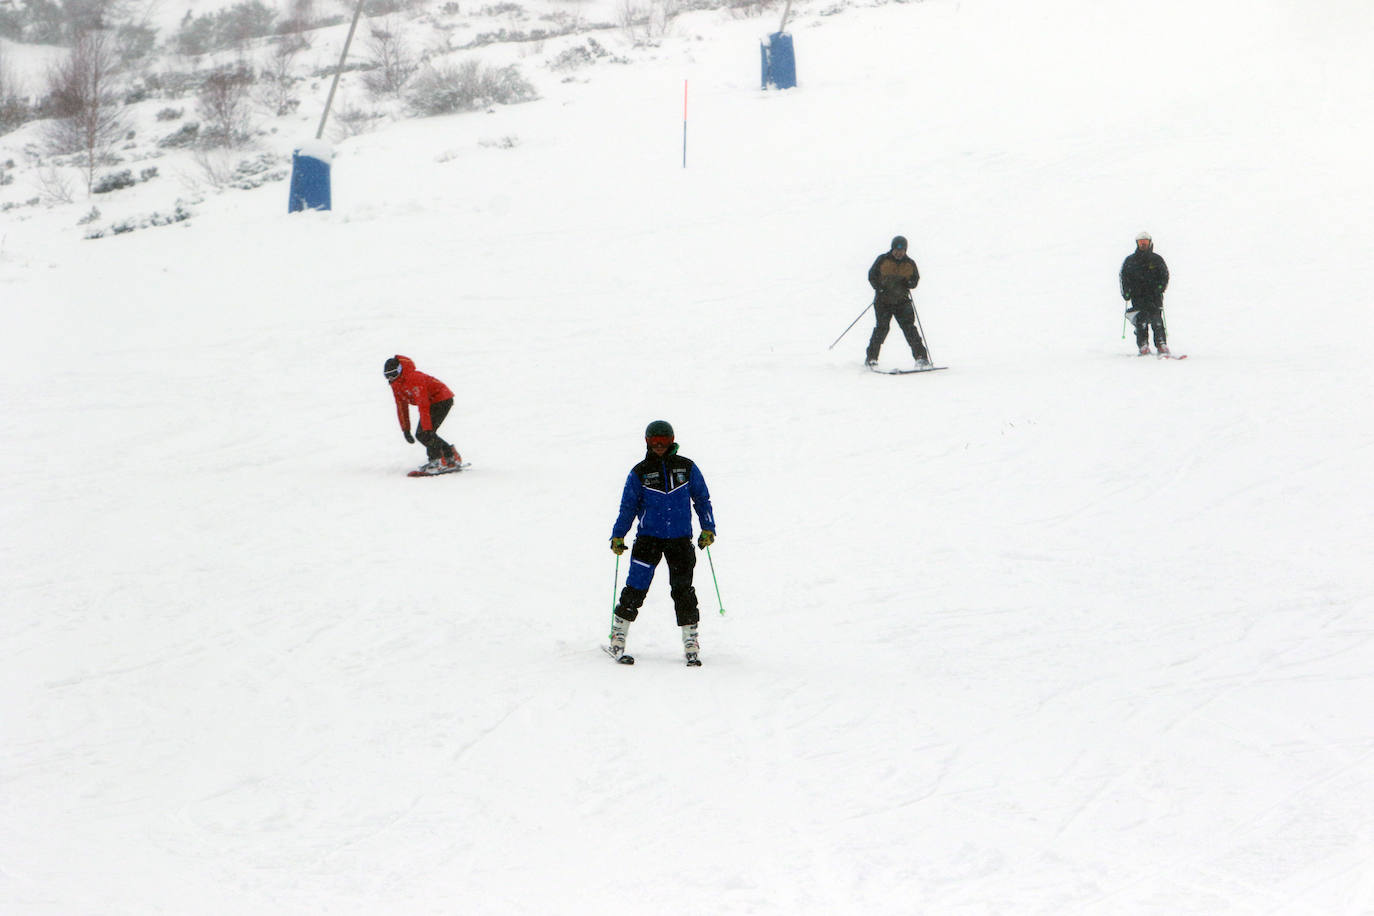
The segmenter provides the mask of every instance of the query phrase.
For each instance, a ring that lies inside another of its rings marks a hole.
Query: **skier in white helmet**
[[[1124,260],[1120,274],[1120,285],[1122,298],[1130,303],[1126,315],[1135,328],[1136,340],[1140,355],[1150,355],[1149,336],[1153,332],[1155,346],[1161,356],[1171,355],[1167,343],[1167,332],[1163,315],[1163,295],[1169,283],[1169,271],[1163,258],[1153,250],[1152,236],[1143,230],[1136,237],[1136,250]]]

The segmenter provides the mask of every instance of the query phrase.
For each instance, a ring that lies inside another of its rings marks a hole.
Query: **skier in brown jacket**
[[[874,306],[876,325],[867,347],[866,364],[876,368],[880,349],[889,331],[891,320],[895,318],[909,346],[918,369],[930,368],[927,349],[915,325],[915,312],[911,292],[918,284],[920,278],[916,263],[907,254],[907,239],[899,234],[892,241],[890,250],[877,257],[868,274],[869,283],[875,291]]]

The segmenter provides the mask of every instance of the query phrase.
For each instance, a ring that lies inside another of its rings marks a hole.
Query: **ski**
[[[950,368],[946,366],[932,366],[924,368],[898,369],[883,369],[875,367],[869,367],[872,372],[879,374],[899,375],[904,374],[916,374],[944,370]]]
[[[471,462],[463,462],[459,464],[451,467],[442,467],[434,469],[427,469],[423,466],[415,469],[407,473],[407,477],[424,477],[437,476],[459,472],[468,468],[471,466]]]
[[[629,665],[635,664],[635,660],[633,656],[624,653],[616,654],[611,646],[602,644],[601,649],[618,664]]]
[[[1157,354],[1157,358],[1162,359],[1182,360],[1188,358],[1188,354]]]

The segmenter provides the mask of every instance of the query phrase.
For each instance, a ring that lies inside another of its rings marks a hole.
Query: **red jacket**
[[[403,431],[409,432],[409,405],[415,405],[419,408],[420,428],[427,431],[432,430],[430,407],[435,403],[453,398],[453,393],[443,382],[417,370],[412,359],[398,354],[396,358],[402,366],[402,374],[390,383],[395,400],[399,422]]]

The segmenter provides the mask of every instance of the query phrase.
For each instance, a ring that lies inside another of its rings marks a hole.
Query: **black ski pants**
[[[427,456],[430,460],[451,456],[454,452],[452,445],[437,435],[437,430],[453,406],[453,399],[449,398],[435,403],[430,406],[430,414],[432,429],[428,431],[422,429],[418,421],[414,436],[426,448]]]
[[[691,537],[668,539],[638,535],[630,552],[631,566],[626,585],[622,590],[615,614],[628,621],[635,620],[644,601],[656,567],[661,559],[667,560],[671,596],[673,600],[678,627],[699,623],[700,616],[697,597],[693,585],[694,570],[696,558]]]
[[[1137,347],[1145,347],[1149,342],[1150,334],[1153,330],[1155,348],[1167,345],[1167,331],[1164,321],[1162,306],[1148,305],[1137,307],[1131,317],[1135,330]]]
[[[927,359],[927,350],[915,325],[915,312],[913,303],[908,301],[893,305],[875,300],[874,305],[876,324],[867,348],[866,361],[877,361],[881,346],[889,333],[891,321],[895,318],[899,327],[902,331],[915,359]]]

